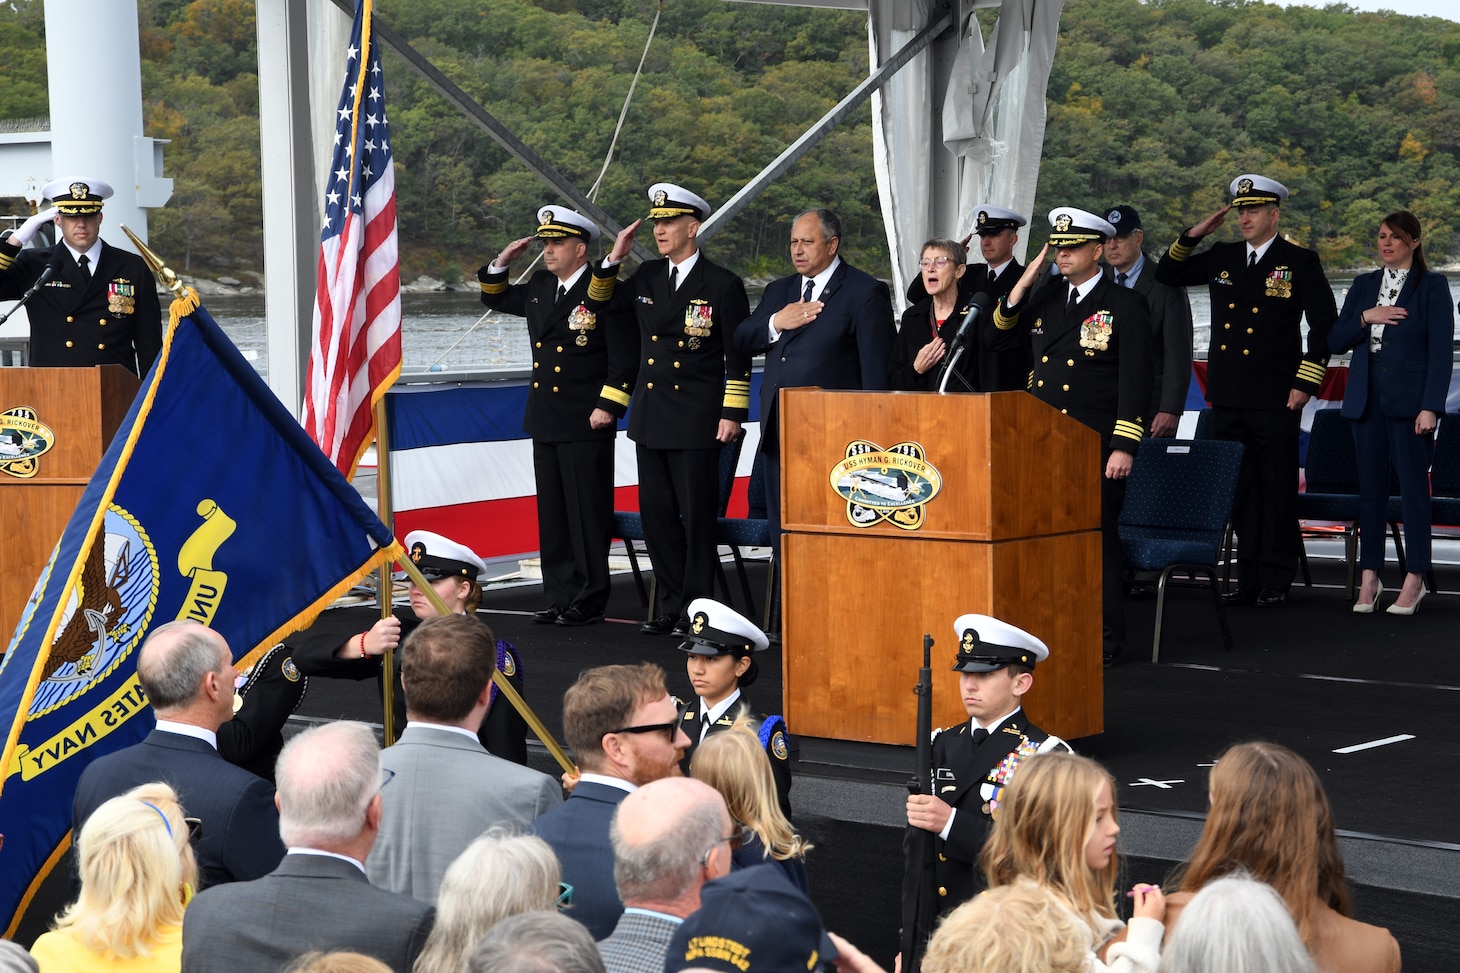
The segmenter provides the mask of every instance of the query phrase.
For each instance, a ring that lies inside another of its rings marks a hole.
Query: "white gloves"
[[[52,222],[60,213],[55,207],[50,207],[29,218],[10,236],[9,241],[19,246],[23,246],[29,243],[42,225]]]

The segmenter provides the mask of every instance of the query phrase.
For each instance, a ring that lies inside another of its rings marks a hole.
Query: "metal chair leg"
[[[642,605],[649,605],[649,598],[637,558],[637,552],[632,540],[624,539],[624,548],[629,558],[632,576]]]
[[[744,560],[738,547],[732,545],[730,549],[747,607],[746,617],[752,617],[755,613],[755,607],[751,588]]]
[[[1216,574],[1215,570],[1205,570],[1210,580],[1210,588],[1218,616],[1224,650],[1231,651],[1233,647],[1231,637],[1229,623],[1218,587]]]
[[[1174,566],[1167,566],[1160,574],[1157,587],[1157,600],[1153,640],[1152,663],[1158,663],[1164,605],[1167,583]]]

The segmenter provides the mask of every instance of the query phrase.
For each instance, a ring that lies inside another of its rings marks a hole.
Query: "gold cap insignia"
[[[977,223],[982,226],[987,223],[989,217],[986,211],[980,211],[977,216]]]
[[[410,557],[413,563],[419,564],[426,553],[426,549],[423,543],[419,541],[412,545],[410,553]]]
[[[82,200],[86,199],[90,194],[90,186],[82,182],[71,183],[69,189],[72,199]]]
[[[971,653],[974,649],[977,642],[977,638],[975,633],[971,628],[964,631],[961,641],[962,652]]]
[[[667,192],[661,189],[655,193],[652,201],[654,206],[661,207],[665,205],[667,201]]]
[[[550,223],[555,222],[555,214],[550,210],[544,210],[541,217],[541,222],[546,223]]]
[[[1254,187],[1253,180],[1246,178],[1239,181],[1237,189],[1239,195],[1244,195],[1251,192]]]
[[[705,612],[697,612],[692,622],[691,627],[692,632],[697,635],[702,634],[708,623],[708,618]]]
[[[1068,214],[1061,214],[1056,220],[1054,225],[1056,230],[1061,233],[1068,232],[1072,225],[1072,217]]]

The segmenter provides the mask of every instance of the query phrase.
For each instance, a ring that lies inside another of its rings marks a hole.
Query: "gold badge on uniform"
[[[1286,299],[1292,298],[1292,271],[1284,264],[1271,271],[1265,280],[1265,296]]]
[[[663,207],[667,201],[667,192],[661,189],[655,192],[652,202],[655,207]]]
[[[713,326],[713,307],[702,300],[692,300],[686,309],[684,322],[684,333],[690,336],[687,346],[693,350],[698,349],[701,345],[701,339],[711,335]]]
[[[1237,195],[1244,196],[1248,194],[1253,190],[1254,186],[1253,180],[1249,178],[1244,178],[1239,181],[1237,188]]]
[[[125,314],[132,314],[135,309],[135,286],[128,280],[124,278],[117,278],[108,284],[108,312],[114,315]]]
[[[585,305],[580,304],[569,314],[568,325],[571,330],[579,332],[574,342],[580,347],[587,346],[588,338],[586,332],[596,330],[596,314],[588,309]]]
[[[1101,310],[1082,321],[1079,344],[1090,356],[1095,351],[1107,351],[1113,324],[1113,313],[1107,310]]]
[[[1055,230],[1060,233],[1067,233],[1070,229],[1073,223],[1073,218],[1067,213],[1062,213],[1055,219],[1054,226]]]
[[[784,733],[777,731],[772,735],[771,746],[771,751],[777,759],[784,760],[788,759],[788,749]]]

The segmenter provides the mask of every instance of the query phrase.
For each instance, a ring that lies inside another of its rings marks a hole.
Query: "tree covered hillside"
[[[1142,210],[1152,248],[1219,205],[1231,176],[1250,169],[1276,176],[1294,189],[1283,228],[1339,266],[1370,261],[1375,223],[1389,209],[1407,205],[1421,215],[1432,260],[1456,253],[1460,222],[1460,25],[1438,20],[1223,0],[1069,0],[1048,91],[1049,121],[1036,210],[1037,240],[1048,208],[1065,203],[1096,209],[1126,201]],[[645,187],[660,179],[684,183],[719,205],[867,74],[865,19],[856,14],[708,0],[664,0],[660,23],[598,201],[624,221],[643,215]],[[659,0],[376,0],[377,14],[584,190],[596,181]],[[193,273],[257,272],[262,266],[254,6],[249,0],[139,0],[147,135],[171,139],[165,166],[177,183],[174,199],[151,219],[153,247]],[[466,278],[506,242],[529,231],[539,204],[555,201],[538,181],[450,108],[399,59],[386,55],[387,105],[395,144],[404,273]],[[788,219],[809,205],[828,205],[843,215],[850,257],[873,272],[888,268],[872,164],[870,113],[865,107],[715,237],[714,257],[747,275],[783,274]],[[0,6],[0,120],[46,116],[42,0],[12,0]]]

